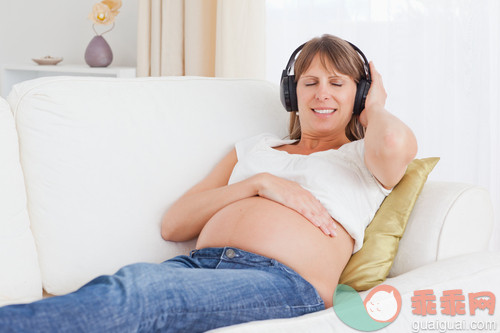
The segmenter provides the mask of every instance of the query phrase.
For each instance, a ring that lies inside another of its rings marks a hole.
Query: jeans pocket
[[[309,306],[315,307],[320,306],[324,307],[324,303],[316,288],[293,269],[283,264],[278,261],[273,259],[273,265],[278,269],[287,274],[287,278],[293,282],[297,290],[297,295],[302,295],[302,299],[306,307]]]
[[[295,275],[299,275],[300,276],[299,274],[289,267],[285,265],[274,259],[272,259],[271,262],[272,262],[272,266],[274,266],[288,273],[289,274]]]

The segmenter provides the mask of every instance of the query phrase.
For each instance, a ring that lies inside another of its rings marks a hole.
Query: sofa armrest
[[[405,233],[400,241],[399,248],[389,276],[396,276],[435,261],[463,254],[487,250],[493,227],[493,209],[489,192],[484,188],[474,185],[450,182],[427,181],[415,205],[407,225]]]

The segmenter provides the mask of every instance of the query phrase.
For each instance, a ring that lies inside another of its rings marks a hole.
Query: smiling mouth
[[[329,114],[333,113],[338,109],[311,109],[315,112],[321,114]]]

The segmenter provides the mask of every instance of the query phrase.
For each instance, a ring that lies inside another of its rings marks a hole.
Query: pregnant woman
[[[126,266],[113,275],[98,277],[72,294],[50,298],[34,303],[0,308],[0,326],[3,331],[44,332],[62,331],[109,332],[200,332],[218,327],[256,320],[293,317],[331,307],[333,295],[341,273],[352,254],[361,248],[365,229],[385,197],[403,176],[407,166],[416,154],[417,146],[413,133],[405,124],[385,110],[386,95],[380,75],[355,46],[335,36],[325,35],[308,42],[294,52],[282,76],[282,100],[287,110],[291,111],[290,138],[285,140],[269,134],[262,134],[236,143],[235,148],[222,159],[206,178],[192,188],[174,203],[163,216],[161,236],[167,241],[184,241],[197,237],[196,248],[187,256],[179,256],[158,264],[137,264]]]

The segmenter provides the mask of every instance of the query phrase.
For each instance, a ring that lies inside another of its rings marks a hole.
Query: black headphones
[[[292,67],[295,62],[297,53],[303,48],[306,43],[304,43],[297,48],[292,54],[287,64],[286,68],[282,72],[280,84],[280,98],[283,105],[288,112],[298,111],[295,75],[290,75]],[[362,57],[365,71],[365,77],[362,77],[357,84],[357,88],[353,110],[354,115],[359,115],[365,107],[365,102],[371,83],[371,73],[367,59],[361,50],[353,44],[347,41],[360,56]]]

